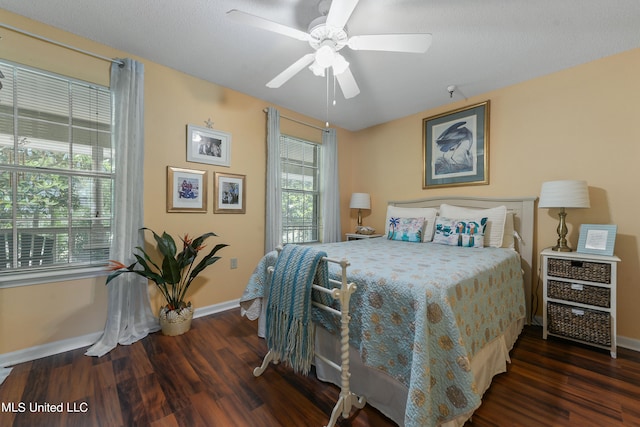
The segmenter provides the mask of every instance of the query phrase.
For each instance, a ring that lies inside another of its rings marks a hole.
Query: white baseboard
[[[88,347],[97,341],[104,333],[100,331],[85,335],[48,343],[0,355],[0,367],[7,367],[49,356],[84,347]]]
[[[636,339],[629,338],[618,335],[616,341],[617,346],[635,351],[640,352],[640,340]],[[533,323],[531,324],[542,327],[543,323],[543,317],[535,315],[533,319]]]
[[[8,353],[0,354],[0,367],[7,367],[49,356],[89,346],[95,343],[102,335],[104,331],[99,331],[93,333],[36,346]],[[239,307],[239,299],[199,308],[196,308],[194,312],[194,318],[202,317],[228,310]]]
[[[240,307],[239,306],[239,299],[229,301],[208,306],[200,308],[196,308],[194,312],[194,318],[202,317],[221,312]]]
[[[619,336],[617,336],[617,347],[621,347],[635,351],[640,352],[640,340],[625,337]]]

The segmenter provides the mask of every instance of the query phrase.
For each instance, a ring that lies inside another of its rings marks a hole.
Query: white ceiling
[[[348,23],[348,35],[427,32],[433,35],[432,45],[425,54],[416,54],[342,50],[362,93],[345,101],[340,90],[336,91],[336,105],[329,108],[328,117],[332,125],[351,130],[357,130],[453,102],[640,46],[640,0],[361,0]],[[313,50],[307,43],[238,23],[225,16],[228,10],[237,9],[306,31],[309,23],[319,15],[317,0],[0,0],[0,8],[16,13],[206,80],[323,121],[327,120],[327,81],[305,69],[278,89],[269,89],[264,85],[295,61]],[[448,85],[456,85],[458,90],[451,99],[447,90]],[[328,95],[333,98],[333,87]]]

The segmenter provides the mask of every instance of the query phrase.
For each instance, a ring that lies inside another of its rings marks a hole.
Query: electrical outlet
[[[233,269],[237,269],[238,267],[238,259],[236,258],[231,258],[230,261],[230,268]]]

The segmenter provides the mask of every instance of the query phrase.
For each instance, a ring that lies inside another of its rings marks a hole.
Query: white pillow
[[[471,208],[455,206],[446,204],[441,204],[439,212],[440,216],[448,218],[459,218],[476,217],[480,215],[488,218],[485,234],[484,243],[484,247],[502,247],[505,228],[506,217],[507,211],[506,206],[500,206],[486,209],[480,208]]]
[[[506,219],[505,223],[503,239],[501,247],[506,248],[515,249],[515,235],[514,216],[514,212],[510,212],[508,211],[506,215]]]
[[[402,218],[417,218],[424,217],[425,222],[422,242],[429,242],[433,239],[433,235],[435,228],[435,221],[437,214],[437,209],[433,208],[411,208],[388,206],[387,211],[385,225],[385,236],[388,236],[389,230],[389,222],[391,217]]]

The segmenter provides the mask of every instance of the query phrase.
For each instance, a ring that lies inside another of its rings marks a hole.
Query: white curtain
[[[111,87],[113,94],[113,112],[114,118],[112,136],[114,143],[116,168],[113,236],[110,252],[110,259],[118,260],[128,265],[135,261],[133,254],[135,246],[144,246],[144,240],[139,230],[143,225],[143,196],[144,124],[144,65],[131,59],[124,59],[122,67],[114,62],[111,68]],[[120,344],[126,345],[134,343],[152,332],[159,330],[158,320],[152,313],[149,298],[147,280],[135,274],[126,274],[120,276],[108,285],[108,311],[104,335],[85,354],[91,356],[102,356]]]
[[[0,367],[0,384],[7,378],[10,373],[12,369],[13,368]]]
[[[267,111],[267,165],[266,188],[266,208],[265,253],[272,251],[278,246],[282,244],[282,212],[281,193],[280,189],[281,183],[280,142],[280,113],[276,108],[269,107]]]
[[[337,242],[341,241],[340,201],[337,144],[336,130],[332,128],[324,131],[322,141],[322,156],[321,187],[323,232],[322,241],[325,243]]]

